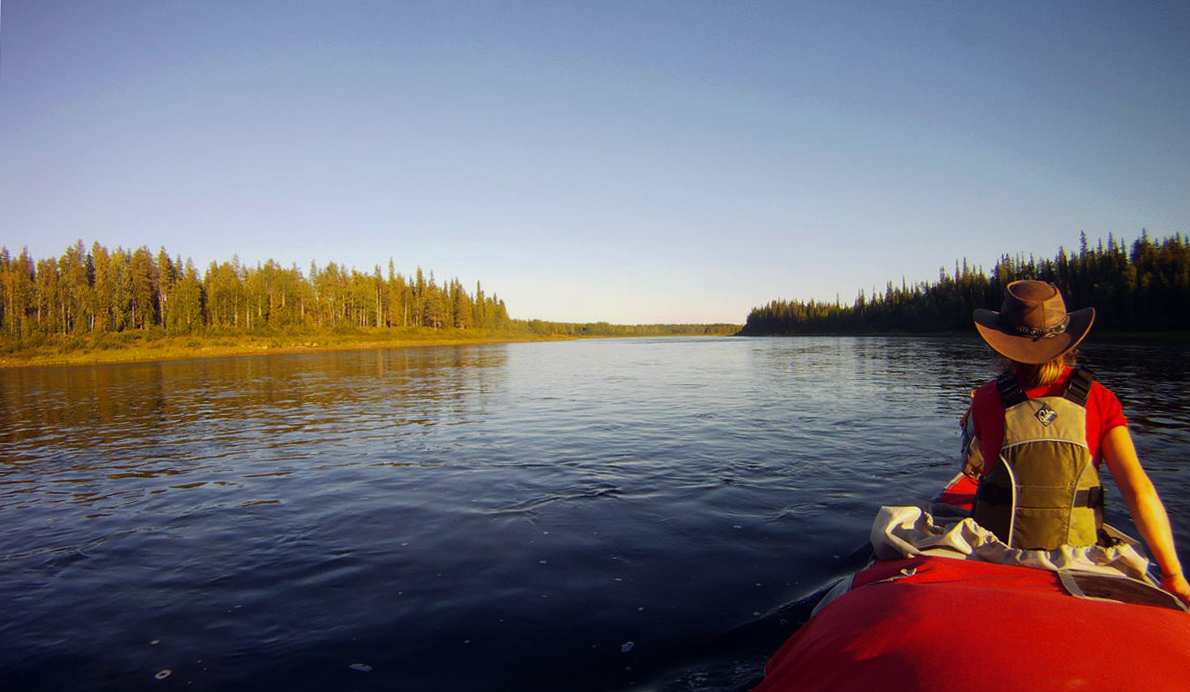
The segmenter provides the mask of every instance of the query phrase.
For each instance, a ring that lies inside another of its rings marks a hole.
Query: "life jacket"
[[[1072,370],[1064,395],[1029,399],[1015,376],[1006,371],[997,378],[997,388],[1005,407],[1005,429],[999,459],[980,479],[972,514],[977,523],[990,530],[1011,548],[1051,550],[1063,545],[1088,546],[1097,542],[1103,521],[1103,490],[1086,441],[1086,402],[1095,376],[1084,367]]]

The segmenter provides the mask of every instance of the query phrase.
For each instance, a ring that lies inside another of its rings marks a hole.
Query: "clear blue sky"
[[[367,271],[392,259],[401,274],[421,268],[499,294],[517,318],[625,323],[743,321],[750,309],[776,298],[852,301],[860,289],[935,278],[962,257],[988,270],[1002,253],[1048,256],[1077,246],[1080,230],[1092,239],[1190,233],[1190,4],[1183,2],[473,2],[178,0],[5,0],[0,8],[0,245],[55,257],[74,241],[167,250],[204,266],[213,260],[340,263]]]

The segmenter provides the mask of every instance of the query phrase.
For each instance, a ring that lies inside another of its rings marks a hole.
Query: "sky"
[[[161,248],[204,267],[236,256],[250,267],[272,258],[284,266],[336,263],[370,273],[376,265],[410,276],[419,268],[501,297],[513,318],[613,324],[743,322],[750,310],[776,299],[850,301],[889,283],[932,281],[960,260],[989,271],[1002,254],[1050,257],[1089,241],[1190,233],[1190,4],[1183,2],[921,2],[747,1],[427,2],[332,0],[5,0],[0,7],[0,245],[38,257],[58,256],[71,244]]]

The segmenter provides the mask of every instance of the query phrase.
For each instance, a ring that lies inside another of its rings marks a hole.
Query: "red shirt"
[[[998,461],[1004,434],[1004,420],[1005,410],[996,385],[996,380],[992,380],[978,389],[973,395],[972,410],[976,434],[979,438],[986,466],[985,473]],[[1086,405],[1087,414],[1086,425],[1087,443],[1097,469],[1100,462],[1100,444],[1105,434],[1115,427],[1127,425],[1120,402],[1114,393],[1096,381],[1091,386]],[[1059,379],[1050,385],[1028,390],[1024,393],[1031,399],[1043,396],[1061,396],[1065,391],[1071,369],[1067,368]]]

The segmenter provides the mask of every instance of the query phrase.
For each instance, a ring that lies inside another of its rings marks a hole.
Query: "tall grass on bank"
[[[149,361],[357,348],[373,348],[496,342],[538,341],[568,337],[485,329],[436,329],[420,327],[385,328],[337,327],[332,329],[263,330],[250,332],[213,330],[194,334],[174,335],[152,330],[70,336],[54,335],[33,336],[19,341],[0,340],[0,367]]]

